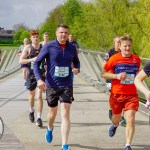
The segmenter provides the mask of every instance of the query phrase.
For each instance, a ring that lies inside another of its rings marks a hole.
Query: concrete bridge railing
[[[0,79],[1,79],[15,72],[20,69],[20,64],[18,63],[19,59],[19,55],[18,57],[17,52],[18,50],[17,49],[13,50],[14,49],[7,50],[3,50],[2,48],[2,54],[0,64]]]

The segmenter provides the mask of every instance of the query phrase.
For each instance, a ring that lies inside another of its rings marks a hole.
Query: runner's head
[[[43,33],[43,38],[45,42],[48,42],[49,40],[49,34],[50,33],[47,32]]]
[[[113,41],[114,47],[116,52],[117,50],[117,52],[120,51],[119,46],[119,41],[120,37],[118,36],[116,36]]]
[[[69,27],[68,26],[64,24],[59,24],[61,25],[58,25],[56,32],[56,37],[59,43],[61,44],[65,44],[68,39],[69,31]]]
[[[126,57],[130,57],[132,52],[132,40],[130,36],[128,35],[124,35],[120,37],[119,43],[119,47],[123,56]]]
[[[34,43],[35,44],[39,42],[39,32],[36,30],[31,30],[30,33],[30,38],[33,44]]]
[[[26,45],[29,44],[29,39],[28,38],[24,38],[23,42],[25,46]]]
[[[68,37],[69,41],[69,42],[73,42],[74,41],[74,37],[73,34],[69,34],[69,39]]]

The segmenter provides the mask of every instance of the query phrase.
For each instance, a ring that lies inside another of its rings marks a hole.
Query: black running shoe
[[[37,126],[42,127],[43,125],[41,118],[38,118],[36,122],[36,124]]]
[[[30,111],[29,116],[29,120],[33,123],[35,119],[34,116],[34,112],[31,113]]]
[[[127,146],[123,149],[126,150],[132,150],[130,146]]]

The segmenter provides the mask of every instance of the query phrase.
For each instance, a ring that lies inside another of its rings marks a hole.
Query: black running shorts
[[[60,103],[70,103],[70,104],[72,103],[73,93],[73,87],[58,88],[54,88],[50,87],[51,88],[47,88],[46,93],[46,97],[48,106],[51,107],[56,107],[58,105],[58,101],[60,101]]]
[[[27,88],[30,92],[31,91],[35,90],[37,86],[37,82],[35,77],[34,74],[28,74],[27,79]],[[45,81],[45,77],[44,74],[42,80]]]

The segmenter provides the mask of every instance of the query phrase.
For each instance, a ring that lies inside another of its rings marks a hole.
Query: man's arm
[[[37,57],[34,63],[33,69],[35,77],[37,81],[41,79],[42,79],[40,68],[41,63],[44,61],[45,61],[45,59],[48,54],[47,45],[44,45]]]
[[[30,45],[26,45],[28,46],[25,46],[22,52],[19,60],[19,64],[27,64],[31,62],[34,62],[36,58],[36,57],[28,59],[29,58],[27,58],[31,50]]]
[[[78,56],[77,51],[75,51],[75,55],[73,59],[73,67],[72,71],[74,74],[78,74],[80,71],[80,62]]]
[[[136,76],[134,81],[135,85],[141,92],[145,94],[146,98],[150,99],[150,92],[145,86],[143,82],[148,76],[144,71],[143,68]]]

